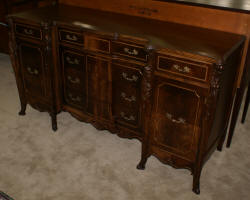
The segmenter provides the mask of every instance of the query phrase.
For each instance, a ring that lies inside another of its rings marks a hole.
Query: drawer
[[[74,107],[80,108],[84,108],[86,105],[86,98],[84,94],[78,91],[67,88],[66,88],[64,92],[65,103]]]
[[[130,126],[134,128],[139,128],[140,124],[140,120],[141,116],[140,117],[140,112],[139,108],[135,109],[130,108],[122,106],[123,105],[117,105],[113,107],[113,114],[115,117],[115,121],[116,119],[117,123]]]
[[[84,44],[84,38],[82,33],[81,32],[71,31],[72,30],[59,29],[59,39],[61,42],[65,42],[73,44],[82,45]]]
[[[70,68],[66,68],[64,71],[64,81],[65,85],[67,88],[71,88],[76,89],[80,91],[85,91],[85,81],[84,72],[80,72],[76,70]]]
[[[138,68],[127,67],[122,64],[118,64],[114,63],[112,66],[112,76],[113,82],[120,83],[126,85],[132,85],[137,88],[140,87],[142,76],[142,70]]]
[[[83,70],[83,69],[85,66],[85,56],[79,53],[69,50],[63,50],[62,53],[62,60],[64,68],[72,68],[76,69]]]
[[[164,71],[169,72],[176,75],[190,78],[195,79],[201,81],[207,81],[208,77],[208,66],[207,66],[204,64],[196,62],[190,61],[182,61],[181,59],[173,57],[167,57],[159,56],[158,58],[157,69],[160,71]]]
[[[147,59],[147,55],[145,51],[143,46],[136,45],[132,44],[128,44],[120,42],[113,42],[112,45],[112,50],[114,54],[116,54],[128,57],[134,58],[139,60],[146,61]]]
[[[86,49],[93,51],[101,52],[106,53],[110,53],[110,41],[105,39],[95,37],[91,36],[85,36],[85,45]]]
[[[35,27],[26,25],[16,24],[15,26],[15,30],[17,34],[25,37],[36,39],[42,40],[42,32],[40,28],[39,27]]]

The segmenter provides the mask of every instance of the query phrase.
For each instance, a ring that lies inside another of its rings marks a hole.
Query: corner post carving
[[[57,129],[57,121],[56,116],[57,112],[56,109],[56,105],[55,90],[54,79],[51,77],[54,77],[54,69],[52,51],[52,32],[53,24],[49,22],[42,22],[41,25],[44,35],[44,41],[45,47],[44,51],[45,55],[45,61],[44,59],[45,69],[47,74],[49,78],[49,87],[51,88],[51,92],[49,95],[51,99],[51,107],[49,112],[51,117],[52,127],[53,131],[56,131]]]
[[[18,46],[16,41],[15,32],[14,22],[12,18],[10,17],[6,20],[8,20],[9,30],[9,49],[10,57],[12,65],[15,75],[19,96],[21,107],[21,111],[20,109],[19,115],[25,115],[26,108],[27,104],[27,101],[25,95],[25,91],[22,76],[21,69],[18,62]]]
[[[216,102],[218,99],[220,91],[220,87],[222,79],[222,75],[224,70],[224,65],[220,64],[214,66],[211,83],[210,86],[210,95],[204,99],[203,112],[202,111],[201,124],[201,130],[199,142],[198,152],[197,152],[195,168],[193,170],[193,190],[196,194],[200,194],[200,179],[202,168],[204,162],[203,157],[206,149],[205,149],[207,145],[204,141],[208,141],[209,134],[211,130],[212,120],[216,110]]]
[[[142,143],[142,147],[141,158],[140,162],[137,166],[137,169],[141,169],[141,170],[145,169],[145,165],[149,156],[150,156],[149,151],[149,133],[151,130],[151,119],[152,107],[152,103],[153,93],[152,95],[153,87],[154,70],[155,56],[155,52],[152,46],[148,46],[146,50],[147,52],[148,58],[148,62],[143,71],[142,88],[142,108],[144,112],[143,129],[143,134],[144,132]]]

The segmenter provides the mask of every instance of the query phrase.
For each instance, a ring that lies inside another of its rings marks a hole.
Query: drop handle
[[[71,83],[75,84],[79,84],[80,83],[80,79],[78,78],[73,79],[71,76],[68,76],[67,78]]]
[[[30,29],[24,29],[24,33],[28,35],[33,35],[33,31]]]
[[[128,48],[124,48],[124,52],[130,55],[136,55],[134,56],[138,55],[139,52],[135,49],[131,50]]]
[[[172,114],[168,113],[166,113],[166,117],[174,123],[181,124],[185,124],[186,122],[186,120],[180,117],[177,119],[174,118]]]
[[[135,75],[132,75],[131,79],[129,76],[128,78],[128,74],[124,72],[122,74],[122,77],[126,80],[130,82],[134,82],[138,81],[139,77]]]
[[[31,67],[27,67],[28,72],[33,75],[38,75],[39,73],[38,69],[34,68],[36,69],[32,69]]]
[[[71,100],[75,102],[81,102],[81,98],[78,96],[74,97],[70,92],[69,95],[68,95]]]
[[[174,64],[173,67],[174,69],[180,72],[186,73],[190,73],[191,71],[191,69],[187,66],[182,67],[176,64]]]
[[[75,65],[79,65],[80,63],[80,62],[77,58],[73,59],[68,56],[67,55],[66,59],[69,64]]]
[[[132,115],[128,117],[126,116],[124,112],[121,112],[120,114],[122,118],[128,121],[135,121],[135,117]]]
[[[136,101],[136,97],[134,96],[129,97],[131,98],[127,97],[126,93],[122,92],[121,95],[121,97],[125,100],[129,102],[135,102]]]
[[[74,35],[70,36],[72,35],[67,34],[66,36],[66,40],[67,39],[71,41],[77,41],[77,37]]]

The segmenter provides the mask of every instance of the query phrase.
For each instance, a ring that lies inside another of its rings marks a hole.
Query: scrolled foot
[[[137,165],[137,169],[140,170],[145,170],[145,163],[144,165],[140,163]]]
[[[193,192],[198,195],[200,194],[200,188],[199,187],[197,188],[193,188]]]
[[[57,131],[58,127],[57,129],[57,121],[56,114],[51,114],[52,130],[55,131]]]
[[[18,114],[21,116],[24,116],[26,114],[25,110],[21,110]]]

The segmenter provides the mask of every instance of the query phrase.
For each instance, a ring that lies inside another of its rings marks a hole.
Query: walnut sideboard
[[[24,115],[27,103],[38,110],[48,112],[51,117],[53,130],[57,130],[56,115],[62,111],[68,112],[79,120],[93,124],[97,129],[106,129],[122,137],[139,139],[142,143],[141,161],[136,168],[144,170],[147,159],[150,155],[154,155],[162,162],[177,168],[187,168],[193,173],[193,191],[199,195],[200,189],[199,181],[202,167],[215,149],[221,149],[220,140],[227,128],[228,115],[231,113],[232,95],[235,91],[234,84],[236,75],[241,58],[245,38],[239,35],[149,19],[58,4],[60,5],[42,8],[31,11],[8,16],[10,31],[10,48],[12,64],[14,69],[21,103],[20,115]]]

